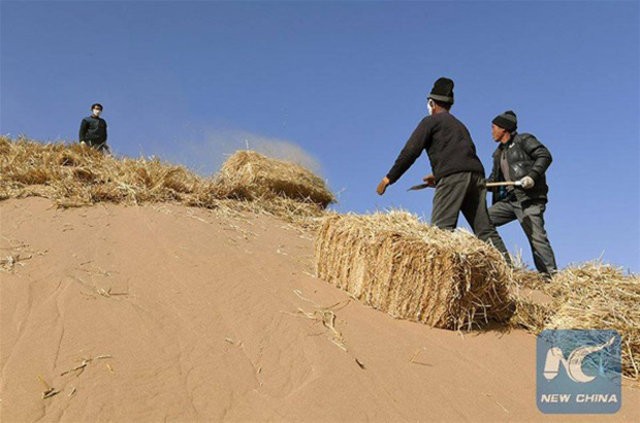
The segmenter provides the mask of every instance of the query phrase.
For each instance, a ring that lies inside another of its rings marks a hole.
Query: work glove
[[[436,186],[436,182],[435,177],[433,174],[426,175],[428,176],[423,177],[423,181],[430,187],[434,187]]]
[[[385,176],[378,185],[376,190],[378,194],[379,195],[383,195],[385,192],[387,187],[390,183],[389,179]]]
[[[530,189],[534,187],[535,183],[535,181],[529,176],[525,176],[520,180],[522,188],[526,189]]]

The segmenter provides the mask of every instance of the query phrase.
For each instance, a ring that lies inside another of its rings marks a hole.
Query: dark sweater
[[[83,119],[80,126],[79,135],[79,140],[85,142],[90,145],[99,145],[105,143],[107,139],[107,125],[104,119],[91,115]]]
[[[387,176],[391,184],[397,181],[415,161],[419,157],[423,150],[427,152],[436,181],[445,176],[461,172],[471,172],[480,174],[484,177],[484,168],[476,153],[476,149],[469,132],[465,125],[448,112],[442,112],[424,118],[418,125],[404,147]]]

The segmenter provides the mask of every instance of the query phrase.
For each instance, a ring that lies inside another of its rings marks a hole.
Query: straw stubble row
[[[303,167],[296,164],[266,157],[252,151],[238,151],[228,159],[219,173],[210,178],[201,177],[182,166],[175,166],[155,158],[120,158],[101,154],[93,149],[79,144],[49,143],[45,144],[22,138],[14,140],[0,135],[0,199],[39,196],[52,199],[63,207],[76,207],[105,202],[128,204],[175,202],[189,206],[216,209],[231,207],[237,209],[272,214],[302,225],[313,226],[314,221],[335,198],[322,179]]]

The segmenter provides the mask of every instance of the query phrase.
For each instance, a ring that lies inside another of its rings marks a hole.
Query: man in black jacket
[[[104,119],[100,118],[103,108],[101,104],[96,103],[91,106],[92,115],[84,118],[81,122],[79,133],[79,140],[81,144],[86,144],[98,150],[99,151],[109,153],[109,148],[106,143],[107,139],[107,124]]]
[[[492,122],[492,138],[500,144],[493,155],[493,168],[489,180],[495,182],[519,182],[519,186],[509,186],[505,189],[494,189],[492,205],[489,209],[489,216],[497,228],[516,219],[520,222],[530,244],[536,269],[548,278],[557,271],[556,261],[544,227],[544,212],[546,208],[548,188],[544,174],[552,161],[550,151],[532,135],[517,133],[517,117],[513,111],[508,111],[497,116]]]
[[[457,225],[460,210],[479,239],[493,244],[503,255],[508,263],[511,262],[505,246],[490,219],[487,210],[484,168],[476,153],[475,146],[465,125],[448,112],[454,101],[453,80],[446,78],[438,78],[428,98],[429,115],[421,121],[407,142],[391,169],[378,186],[377,191],[379,195],[383,195],[388,185],[395,183],[417,159],[423,150],[427,150],[433,173],[423,178],[426,183],[436,188],[433,203],[431,220],[432,224],[442,229],[453,230]]]

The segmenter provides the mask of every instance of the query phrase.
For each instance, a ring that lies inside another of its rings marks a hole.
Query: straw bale
[[[217,179],[218,188],[225,197],[247,200],[270,198],[277,196],[318,204],[323,208],[335,202],[335,198],[322,179],[307,169],[294,163],[269,158],[253,151],[237,151],[222,166]]]
[[[630,378],[639,379],[640,355],[640,288],[640,275],[626,274],[620,268],[595,262],[570,267],[555,275],[548,290],[557,300],[558,308],[545,326],[546,329],[615,329],[620,333],[622,340],[622,362],[623,374]]]
[[[465,231],[448,232],[422,223],[414,216],[406,212],[393,211],[389,213],[377,213],[370,215],[336,215],[325,218],[317,236],[315,247],[315,264],[318,277],[348,292],[354,297],[375,308],[386,312],[394,317],[421,322],[438,328],[459,329],[482,325],[491,320],[503,322],[507,320],[514,311],[507,284],[511,271],[497,250]]]
[[[622,340],[622,366],[623,376],[640,381],[640,306],[640,275],[626,274],[619,268],[597,262],[591,262],[569,267],[554,275],[549,284],[536,279],[533,272],[515,271],[511,289],[517,309],[511,319],[511,325],[518,327],[523,327],[536,334],[545,329],[615,329],[620,333]]]

